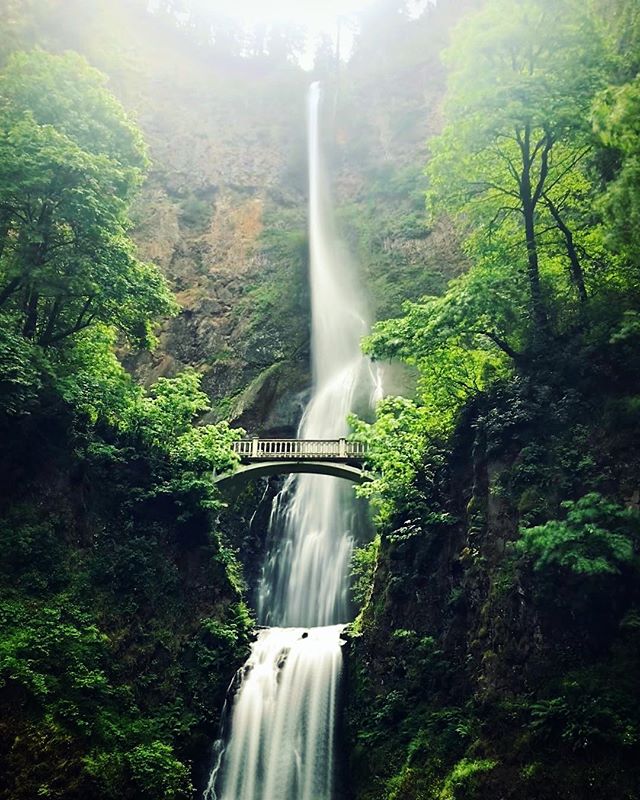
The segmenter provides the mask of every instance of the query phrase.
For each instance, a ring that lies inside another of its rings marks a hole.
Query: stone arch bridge
[[[365,443],[349,441],[344,438],[320,440],[278,439],[264,439],[254,438],[233,442],[233,449],[240,459],[240,466],[234,471],[214,476],[213,482],[221,486],[234,484],[253,478],[278,474],[305,473],[327,475],[344,479],[359,484],[373,480],[373,476],[363,469],[367,451]]]

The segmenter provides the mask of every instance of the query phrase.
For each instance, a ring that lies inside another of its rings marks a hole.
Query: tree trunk
[[[530,203],[523,203],[524,226],[527,252],[527,268],[533,315],[537,333],[543,335],[546,331],[548,322],[541,290],[537,246],[535,231],[535,211]]]
[[[1,213],[0,214],[0,257],[2,256],[6,244],[7,238],[8,233],[11,222],[11,213],[6,211]]]
[[[48,315],[46,324],[37,342],[42,346],[46,346],[53,336],[53,334],[60,312],[62,303],[60,298],[56,298]]]
[[[580,300],[583,305],[587,303],[588,297],[584,280],[584,276],[581,263],[578,257],[573,238],[572,232],[564,222],[558,209],[549,198],[545,196],[545,201],[553,218],[564,237],[565,241],[565,245],[570,264],[570,274],[578,293]]]
[[[536,207],[546,175],[546,152],[543,156],[540,176],[538,180],[535,192],[532,187],[531,174],[532,165],[535,157],[531,152],[531,127],[527,124],[519,141],[522,158],[522,170],[519,188],[524,227],[527,255],[527,269],[535,331],[535,339],[545,338],[548,331],[548,321],[540,283],[539,265],[536,234],[535,229],[535,213]]]
[[[0,291],[0,308],[7,301],[9,297],[17,291],[20,287],[21,283],[21,277],[17,277],[12,279],[11,279],[4,289]]]
[[[32,340],[36,332],[38,316],[38,306],[39,296],[34,290],[29,292],[25,306],[25,320],[22,333],[25,338]]]

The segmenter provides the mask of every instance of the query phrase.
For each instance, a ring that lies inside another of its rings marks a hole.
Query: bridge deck
[[[244,463],[279,460],[300,461],[352,462],[361,463],[366,459],[366,444],[359,442],[348,441],[344,438],[329,440],[266,439],[253,438],[239,441],[233,443],[234,451]]]

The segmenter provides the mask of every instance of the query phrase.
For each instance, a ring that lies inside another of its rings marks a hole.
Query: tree
[[[592,576],[620,573],[622,567],[630,565],[633,561],[637,550],[637,533],[640,517],[636,509],[629,509],[608,500],[597,493],[592,492],[575,501],[567,501],[561,504],[566,511],[566,519],[549,521],[542,525],[521,530],[522,538],[518,543],[519,550],[535,559],[535,570],[566,569],[579,575]]]
[[[625,256],[632,267],[632,284],[637,286],[638,268],[640,261],[640,127],[640,76],[620,87],[610,88],[602,94],[596,108],[596,129],[603,144],[614,151],[619,165],[614,178],[609,184],[604,200],[604,211],[608,226],[608,239],[613,249]]]
[[[617,70],[620,82],[632,80],[640,69],[640,8],[636,0],[593,0],[596,11],[601,17],[608,35],[611,39],[617,56]]]
[[[148,163],[142,139],[115,98],[105,88],[106,79],[77,54],[54,55],[35,51],[13,54],[0,76],[0,309],[8,313],[23,336],[47,348],[100,321],[115,326],[135,344],[146,345],[152,341],[151,321],[158,316],[172,313],[176,306],[158,269],[137,259],[129,234],[128,205],[141,182]]]
[[[582,5],[570,0],[557,4],[546,0],[527,0],[517,3],[495,0],[463,25],[449,53],[449,61],[454,67],[450,82],[444,133],[436,143],[429,173],[431,184],[429,200],[433,211],[453,214],[484,228],[488,237],[508,229],[514,217],[517,221],[511,261],[515,268],[512,279],[518,281],[522,273],[526,276],[534,336],[540,343],[548,337],[550,327],[548,297],[553,287],[553,268],[543,275],[542,252],[554,231],[553,244],[562,243],[567,271],[581,301],[586,302],[585,277],[567,214],[577,187],[571,185],[592,148],[589,111],[594,94],[604,85],[606,55],[594,22]],[[481,236],[476,243],[486,246]]]
[[[278,63],[294,62],[301,56],[304,51],[306,43],[306,37],[304,29],[299,26],[288,23],[274,23],[269,28],[266,38],[266,53],[271,61]]]
[[[395,503],[415,475],[420,476],[419,459],[429,461],[438,445],[452,435],[464,408],[514,376],[536,374],[544,380],[576,358],[590,358],[584,343],[607,342],[624,309],[629,308],[630,282],[618,256],[607,247],[606,224],[601,215],[602,183],[596,167],[602,154],[593,131],[592,103],[617,70],[615,59],[609,59],[597,18],[576,1],[524,0],[489,0],[480,12],[465,19],[455,33],[448,57],[451,70],[443,133],[432,143],[427,200],[429,216],[453,217],[462,234],[469,270],[450,282],[444,295],[404,304],[402,317],[379,322],[365,341],[365,351],[377,359],[398,359],[418,369],[417,402],[411,406],[389,400],[379,406],[373,426],[355,422],[356,434],[370,443],[372,461],[382,477],[367,490]],[[635,316],[617,335],[630,337]],[[603,113],[605,131],[611,123],[609,107]],[[628,190],[634,182],[630,161]],[[394,437],[405,445],[404,452],[394,444]],[[562,350],[565,341],[572,342],[572,350]],[[630,106],[627,124],[635,118]]]
[[[336,51],[336,47],[331,37],[327,34],[323,34],[318,41],[315,51],[313,69],[314,73],[320,79],[324,79],[333,77],[337,71],[339,54]]]

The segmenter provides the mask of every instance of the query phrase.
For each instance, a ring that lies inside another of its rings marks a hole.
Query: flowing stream
[[[268,550],[258,591],[258,621],[269,628],[262,629],[239,676],[239,687],[234,699],[229,732],[205,794],[206,800],[329,800],[333,797],[335,717],[341,669],[341,629],[349,619],[348,582],[355,505],[352,485],[328,476],[298,475],[288,478],[272,509]],[[297,432],[301,439],[339,438],[347,434],[346,418],[363,393],[370,395],[379,387],[368,361],[361,355],[359,343],[368,326],[351,261],[335,230],[331,200],[321,146],[321,89],[314,83],[309,91],[308,118],[310,284],[312,303],[312,395]]]

